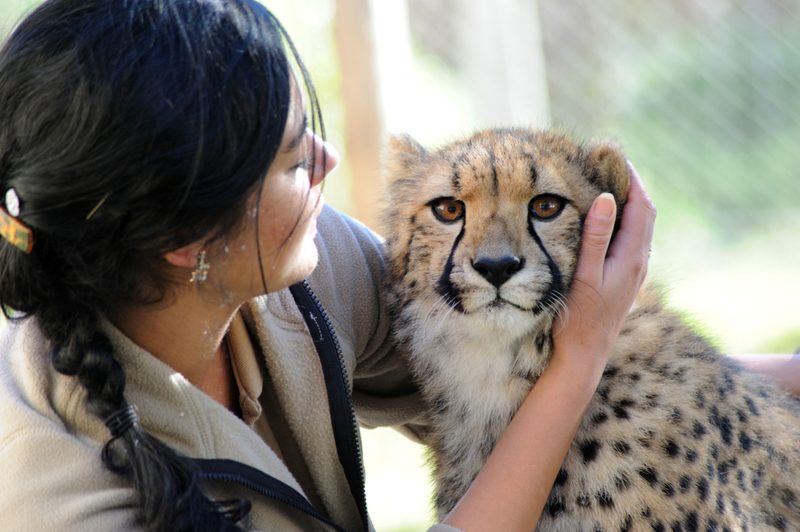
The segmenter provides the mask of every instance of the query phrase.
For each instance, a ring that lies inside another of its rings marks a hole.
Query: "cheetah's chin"
[[[537,307],[533,308],[525,308],[502,298],[498,298],[475,309],[466,311],[461,317],[472,323],[471,327],[475,327],[479,330],[486,328],[515,337],[523,335],[534,329],[541,328],[544,321],[549,315]],[[450,317],[455,318],[456,314]]]
[[[526,301],[516,301],[498,294],[489,297],[475,298],[470,301],[465,300],[461,302],[464,311],[468,314],[497,314],[504,313],[514,317],[521,313],[534,320],[538,318],[540,314],[550,312],[553,300],[557,299],[548,295],[537,300],[531,301],[529,297],[524,298]]]

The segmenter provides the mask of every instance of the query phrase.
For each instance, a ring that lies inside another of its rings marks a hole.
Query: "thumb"
[[[616,213],[616,203],[613,196],[609,193],[603,193],[595,199],[588,213],[584,223],[580,255],[579,258],[577,276],[591,275],[592,273],[602,280],[602,274],[604,262],[614,226]]]

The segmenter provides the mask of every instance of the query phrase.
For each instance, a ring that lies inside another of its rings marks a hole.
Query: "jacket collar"
[[[140,424],[150,433],[187,456],[203,459],[228,459],[243,463],[265,472],[302,493],[302,489],[280,459],[247,424],[192,384],[180,374],[134,343],[108,321],[101,325],[114,346],[116,357],[125,370],[127,378],[125,397],[137,410]]]
[[[261,350],[266,355],[266,368],[273,380],[279,401],[327,512],[334,521],[343,525],[346,530],[361,530],[365,528],[362,512],[355,500],[337,449],[337,438],[331,418],[331,410],[325,373],[310,330],[290,290],[286,289],[252,300],[242,307],[242,313],[249,328],[254,332]]]

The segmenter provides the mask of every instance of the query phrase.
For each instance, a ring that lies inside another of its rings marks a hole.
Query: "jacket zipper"
[[[202,473],[203,478],[213,481],[219,481],[239,484],[260,494],[297,509],[318,520],[328,525],[338,532],[346,532],[343,528],[324,516],[318,511],[299,493],[291,487],[259,470],[245,464],[231,460],[223,459],[194,459],[193,461],[198,467]]]
[[[307,281],[290,286],[290,290],[311,333],[322,367],[328,394],[337,452],[361,516],[364,532],[370,530],[366,504],[365,477],[361,450],[358,440],[359,428],[343,353],[330,318]],[[345,532],[343,528],[321,514],[296,490],[264,472],[242,463],[225,459],[193,459],[206,480],[235,483],[301,511],[330,526],[338,532]],[[320,318],[325,324],[324,329],[317,323]],[[335,362],[331,355],[336,352]],[[312,307],[308,309],[308,303],[313,303]]]
[[[338,455],[345,472],[353,496],[357,503],[365,531],[370,530],[366,504],[365,476],[360,445],[358,441],[359,427],[356,416],[351,387],[343,354],[330,318],[307,281],[303,279],[301,283],[292,286],[291,291],[302,313],[318,352],[325,376]],[[310,300],[314,308],[308,309],[306,305]],[[324,323],[323,329],[317,321],[320,317]],[[332,356],[331,346],[336,355],[335,360]],[[338,370],[330,367],[332,365],[338,366]],[[315,332],[319,332],[319,336],[315,338]]]

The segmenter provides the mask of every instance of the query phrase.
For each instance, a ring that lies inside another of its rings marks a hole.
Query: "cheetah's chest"
[[[510,341],[507,334],[484,334],[476,336],[449,334],[447,329],[439,327],[432,331],[418,328],[412,340],[413,352],[412,361],[427,400],[432,406],[436,434],[447,435],[434,443],[435,451],[443,456],[442,461],[459,462],[460,476],[471,480],[476,474],[531,388],[536,375],[540,374],[547,362],[549,343],[548,337],[540,334],[529,333]]]
[[[718,357],[709,345],[680,329],[653,342],[641,322],[622,336],[567,455],[538,525],[538,531],[655,530],[791,530],[785,523],[800,522],[800,505],[773,501],[778,491],[788,500],[800,493],[800,481],[790,472],[797,470],[800,454],[791,444],[781,449],[775,429],[799,436],[797,415],[777,406],[774,390]],[[540,374],[547,357],[538,349],[534,334],[517,341],[454,339],[440,330],[437,335],[423,335],[415,346],[414,360],[425,395],[433,406],[435,427],[431,445],[436,463],[437,505],[442,516],[462,497],[531,387],[529,376]],[[773,417],[775,411],[787,416],[793,427]]]

